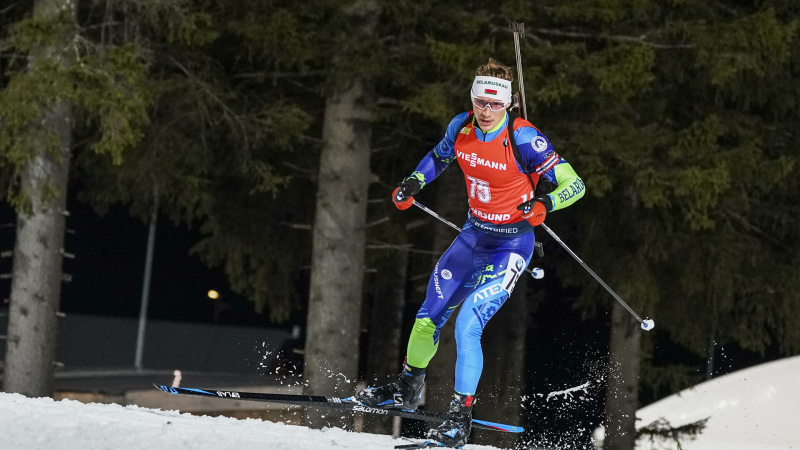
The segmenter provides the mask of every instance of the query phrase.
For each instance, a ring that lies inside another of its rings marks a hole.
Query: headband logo
[[[497,90],[487,89],[484,90],[485,94],[493,95],[497,95]]]
[[[502,83],[489,80],[482,80],[478,79],[480,80],[476,80],[476,84],[484,84],[498,86],[502,88],[505,88],[510,89],[509,85]]]

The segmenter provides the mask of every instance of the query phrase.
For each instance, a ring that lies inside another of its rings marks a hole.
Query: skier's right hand
[[[405,210],[409,208],[413,205],[413,196],[417,194],[421,189],[421,182],[416,178],[407,178],[400,183],[399,183],[397,188],[393,191],[392,198],[395,205],[398,209]]]

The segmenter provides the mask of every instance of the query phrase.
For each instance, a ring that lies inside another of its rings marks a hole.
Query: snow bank
[[[662,417],[669,421],[672,426],[680,426],[710,417],[702,434],[694,441],[682,442],[684,450],[779,450],[800,449],[800,414],[797,409],[800,404],[800,357],[792,357],[756,366],[708,381],[640,409],[637,413],[637,426],[646,425]],[[675,445],[654,447],[641,441],[637,449],[664,448],[674,449]]]

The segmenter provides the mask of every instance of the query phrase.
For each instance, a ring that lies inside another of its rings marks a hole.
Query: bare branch
[[[583,32],[576,32],[553,29],[538,28],[532,30],[532,32],[544,35],[564,37],[622,42],[635,43],[661,49],[691,49],[697,47],[693,44],[663,44],[651,42],[646,40],[646,34],[638,37],[621,35],[609,35],[595,34]]]
[[[426,279],[430,278],[431,274],[429,273],[423,273],[411,277],[409,278],[411,282],[417,281],[422,279]]]
[[[548,40],[542,38],[534,34],[529,34],[531,35],[527,35],[524,37],[530,36],[531,39],[538,44],[547,47],[552,47],[552,43]]]
[[[392,106],[401,106],[403,105],[403,101],[399,99],[384,96],[380,96],[376,101],[376,105],[381,106],[387,105]]]
[[[741,14],[737,11],[733,8],[727,6],[717,1],[716,5],[719,9],[727,13],[732,16],[737,17]]]
[[[369,244],[365,247],[368,249],[387,249],[400,250],[407,251],[413,248],[413,244],[395,245],[383,243],[378,244]]]
[[[753,233],[759,236],[766,241],[780,248],[789,252],[793,252],[793,250],[782,242],[774,238],[770,234],[753,224],[744,217],[731,210],[725,210],[726,214],[737,221],[745,230]]]
[[[367,228],[375,226],[389,221],[390,220],[389,217],[384,217],[382,218],[377,220],[366,224],[364,228]]]
[[[233,78],[241,78],[262,80],[269,79],[285,78],[292,77],[292,78],[320,76],[325,75],[325,70],[314,70],[316,71],[296,72],[246,72],[233,75]]]
[[[4,14],[8,12],[17,6],[21,3],[22,3],[22,0],[20,0],[16,2],[5,8],[1,10],[0,11],[0,15]]]
[[[293,229],[308,231],[312,230],[312,226],[308,224],[299,224],[284,222],[279,222],[280,225],[283,225]]]
[[[305,174],[314,179],[316,178],[316,172],[313,170],[301,167],[291,163],[282,160],[282,164],[298,172]]]
[[[317,144],[322,144],[325,142],[320,138],[303,134],[299,136],[300,139]]]
[[[379,153],[385,151],[387,151],[396,150],[400,148],[400,146],[396,144],[391,144],[393,145],[388,145],[379,147],[375,147],[371,149],[371,153]]]
[[[431,217],[423,217],[425,218],[413,220],[406,223],[405,229],[408,231],[429,225],[431,221]]]
[[[374,240],[370,240],[366,247],[367,249],[374,250],[394,250],[405,251],[411,253],[421,254],[428,255],[440,255],[440,252],[436,252],[428,250],[415,249],[412,244],[396,245]]]
[[[205,91],[205,93],[221,107],[225,115],[229,117],[236,122],[241,130],[245,148],[249,148],[249,142],[247,128],[238,115],[221,99],[215,94],[205,81],[201,80],[180,63],[174,57],[169,57],[173,64],[181,70],[186,76],[192,80]]]

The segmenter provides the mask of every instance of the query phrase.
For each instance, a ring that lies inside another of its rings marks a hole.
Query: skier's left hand
[[[540,195],[532,199],[517,206],[518,210],[523,211],[522,217],[527,220],[532,226],[537,226],[544,222],[546,215],[546,213],[552,209],[552,201],[549,195]]]

